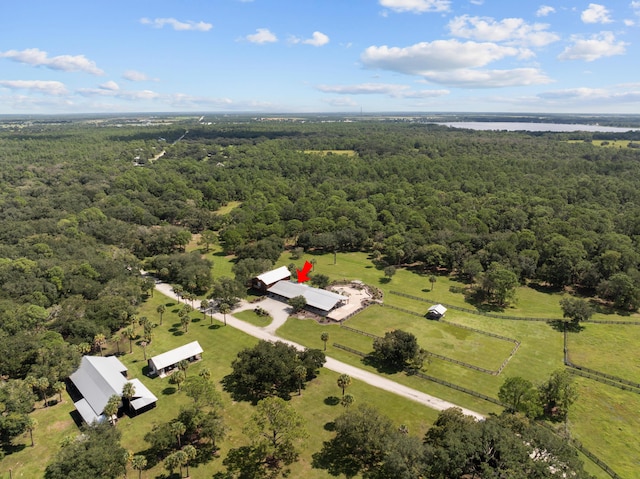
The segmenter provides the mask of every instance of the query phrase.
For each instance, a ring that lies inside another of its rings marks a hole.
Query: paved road
[[[473,416],[478,419],[484,419],[484,416],[479,413],[459,406],[403,385],[378,375],[327,356],[324,367],[341,374],[347,374],[354,379],[362,381],[373,386],[399,395],[439,411],[454,407],[460,407],[465,414]],[[259,305],[271,313],[274,320],[269,326],[262,328],[252,325],[236,318],[232,314],[227,314],[226,321],[228,326],[231,326],[259,339],[270,341],[281,341],[303,350],[304,346],[277,336],[274,331],[288,318],[287,307],[277,301],[273,300],[262,300]],[[156,281],[156,289],[163,294],[177,301],[181,301],[173,291],[171,285]],[[254,305],[244,302],[235,311],[254,308]],[[224,317],[217,312],[213,317],[222,322]],[[196,301],[197,308],[200,302]],[[275,304],[267,302],[271,301]]]

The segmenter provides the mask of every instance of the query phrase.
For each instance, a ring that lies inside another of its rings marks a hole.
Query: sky
[[[106,1],[48,0],[0,0],[0,114],[132,113],[137,112],[319,113],[452,112],[609,113],[640,113],[640,0],[604,0],[600,3],[572,0],[303,0],[113,0]]]

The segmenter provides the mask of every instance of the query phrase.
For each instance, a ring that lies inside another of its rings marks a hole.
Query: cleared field
[[[515,343],[485,335],[449,324],[410,315],[393,309],[376,306],[372,306],[345,323],[345,325],[383,337],[386,332],[401,329],[415,335],[420,345],[428,351],[490,370],[497,370],[513,349]]]
[[[614,325],[589,323],[584,325],[584,329],[577,333],[569,333],[568,337],[569,357],[573,363],[620,377],[627,380],[640,383],[640,353],[637,348],[640,343],[640,326],[628,325]]]

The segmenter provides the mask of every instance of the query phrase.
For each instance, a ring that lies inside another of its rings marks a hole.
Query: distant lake
[[[640,128],[625,128],[594,125],[574,124],[542,123],[523,122],[434,122],[437,124],[457,128],[478,130],[509,131],[556,132],[573,132],[577,131],[598,132],[616,132],[623,133],[632,130],[639,130]]]

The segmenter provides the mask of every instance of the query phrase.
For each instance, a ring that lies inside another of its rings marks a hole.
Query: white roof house
[[[128,382],[132,382],[136,392],[129,405],[137,412],[144,408],[155,404],[157,397],[137,379],[129,380],[126,376],[127,368],[114,356],[107,357],[85,356],[81,360],[80,367],[69,377],[82,397],[75,405],[82,418],[89,424],[95,421],[101,422],[105,418],[103,411],[110,397],[114,395],[122,396],[123,387]]]
[[[429,318],[434,319],[438,319],[442,318],[445,314],[447,310],[448,309],[441,304],[437,304],[432,306],[428,309],[427,316]]]
[[[160,354],[149,359],[148,364],[152,375],[164,376],[168,370],[174,369],[180,361],[184,360],[193,361],[200,359],[203,352],[203,350],[197,340],[169,351]]]
[[[323,312],[329,312],[337,306],[348,300],[348,297],[329,291],[322,289],[314,288],[302,283],[296,283],[288,281],[279,281],[267,290],[270,293],[288,300],[297,296],[303,296],[306,300],[308,306],[319,310]]]
[[[285,280],[291,278],[291,273],[286,266],[282,266],[282,267],[263,273],[255,278],[253,282],[253,286],[257,289],[262,290],[266,290],[273,285],[279,281]]]

